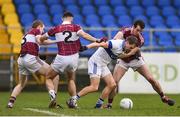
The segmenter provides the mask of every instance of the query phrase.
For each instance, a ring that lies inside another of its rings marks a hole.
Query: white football
[[[133,107],[133,103],[131,99],[127,98],[123,98],[120,102],[120,108],[127,109],[132,109]]]

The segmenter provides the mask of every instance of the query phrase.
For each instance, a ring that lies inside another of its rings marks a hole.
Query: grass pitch
[[[81,98],[78,103],[79,109],[68,109],[65,103],[68,98],[69,97],[67,93],[61,93],[63,92],[58,93],[58,103],[62,105],[64,109],[50,109],[47,107],[49,102],[48,92],[24,92],[19,96],[18,96],[13,109],[7,109],[6,107],[9,97],[10,93],[8,92],[1,92],[0,95],[0,116],[7,116],[11,115],[18,116],[16,115],[26,116],[28,115],[32,116],[43,115],[41,116],[54,115],[75,116],[180,116],[180,95],[167,95],[172,98],[176,101],[175,105],[171,107],[161,102],[161,101],[158,95],[146,94],[118,94],[115,99],[113,104],[113,108],[111,109],[94,109],[95,104],[100,94],[101,93],[96,93],[88,94],[88,95]],[[128,98],[132,99],[134,105],[132,110],[126,110],[120,109],[119,104],[120,100],[125,97],[129,97]]]

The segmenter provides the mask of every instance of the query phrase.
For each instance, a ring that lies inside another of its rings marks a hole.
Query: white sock
[[[54,100],[56,98],[56,94],[54,90],[49,90],[49,92],[50,100]]]
[[[76,94],[75,96],[70,97],[75,100],[77,100]]]
[[[101,104],[101,106],[104,102],[104,100],[100,98],[99,98],[96,104]]]

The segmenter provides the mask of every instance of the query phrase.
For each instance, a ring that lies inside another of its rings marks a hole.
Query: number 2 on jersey
[[[74,41],[71,41],[67,40],[70,39],[72,36],[72,32],[68,31],[64,31],[63,34],[64,35],[66,35],[67,33],[67,35],[64,40],[65,40],[65,43],[70,43]]]

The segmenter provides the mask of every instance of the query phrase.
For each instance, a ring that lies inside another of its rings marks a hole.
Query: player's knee
[[[49,79],[53,79],[54,77],[53,78],[51,74],[46,74],[46,78]]]
[[[93,92],[98,91],[98,86],[93,85],[92,87],[91,85],[91,88]]]
[[[18,87],[22,89],[25,87],[25,84],[20,84],[22,83],[18,84]]]
[[[114,82],[110,84],[110,88],[112,88],[113,89],[117,87],[115,86],[117,86],[115,82]]]
[[[114,82],[113,87],[116,88],[117,86],[116,82],[115,84]]]
[[[54,75],[49,72],[46,72],[46,78],[49,79],[54,79],[55,76],[52,76]]]
[[[115,84],[118,85],[119,81],[115,81]]]
[[[98,91],[98,87],[94,87],[93,91],[94,89],[94,91]]]

